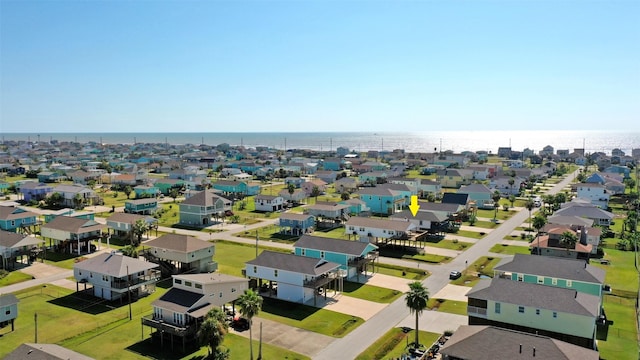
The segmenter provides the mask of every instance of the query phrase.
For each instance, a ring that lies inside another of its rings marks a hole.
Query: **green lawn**
[[[427,276],[426,271],[414,268],[408,268],[386,264],[377,264],[375,270],[378,273],[393,276],[415,280],[424,280]]]
[[[456,250],[464,250],[474,244],[472,243],[460,241],[456,239],[451,240],[447,239],[438,239],[436,240],[429,240],[425,242],[425,245],[428,246],[447,249]]]
[[[528,246],[521,246],[501,244],[495,244],[488,252],[503,254],[507,255],[522,254],[531,254],[530,250]]]
[[[497,227],[499,225],[491,221],[481,221],[477,220],[477,222],[476,220],[472,226],[468,221],[463,223],[465,225],[477,227],[483,229],[481,228],[488,229],[492,229]],[[483,230],[478,230],[481,231]]]
[[[427,305],[428,309],[431,310],[443,312],[460,315],[467,316],[467,302],[443,299],[438,299],[430,298]]]
[[[396,359],[407,353],[407,344],[414,342],[415,334],[415,329],[405,333],[402,328],[396,328],[391,329],[370,346],[363,352],[356,357],[356,360]],[[429,348],[434,342],[440,338],[440,334],[423,331],[419,331],[419,342]]]
[[[402,295],[402,292],[386,288],[376,286],[357,283],[355,282],[345,281],[344,283],[343,294],[352,297],[375,302],[382,303],[391,303]]]
[[[424,253],[426,254],[413,253],[409,253],[401,248],[384,247],[379,248],[380,256],[387,257],[399,258],[409,260],[413,260],[421,262],[436,263],[447,262],[452,259],[449,257],[432,254]]]
[[[46,251],[45,259],[45,263],[67,269],[73,269],[73,265],[78,262],[87,258],[80,255],[75,254],[61,253],[50,251]]]
[[[455,280],[451,281],[452,284],[459,285],[474,287],[480,279],[480,275],[491,277],[493,277],[493,268],[498,264],[501,259],[497,257],[490,257],[484,256],[479,258],[466,269],[462,272],[462,276]]]
[[[31,275],[17,271],[11,271],[6,274],[6,276],[2,276],[2,274],[0,274],[0,287],[14,284],[33,279]]]
[[[279,233],[279,228],[276,224],[271,224],[266,226],[255,229],[248,231],[244,231],[233,234],[234,236],[252,239],[256,239],[256,231],[260,240],[269,240],[281,242],[292,243],[298,240],[299,236],[286,235]]]
[[[456,231],[455,235],[476,239],[480,239],[484,238],[487,234],[486,232],[480,232],[463,230],[460,230]]]
[[[256,256],[256,250],[254,245],[242,244],[225,241],[215,241],[215,254],[214,258],[218,263],[218,271],[226,274],[243,277],[242,271],[245,267],[245,262],[254,259]],[[282,249],[261,246],[257,249],[259,254],[266,249],[273,251],[290,252]]]
[[[334,337],[343,337],[365,321],[361,318],[336,312],[295,303],[285,302],[280,300],[269,298],[265,298],[259,317],[276,321],[292,326]]]
[[[605,295],[603,299],[603,306],[608,319],[613,322],[609,327],[607,341],[599,340],[598,345],[601,359],[606,360],[634,360],[638,358],[638,352],[637,333],[635,323],[636,314],[634,309],[636,300],[609,295]]]
[[[635,296],[638,291],[638,273],[635,268],[634,263],[634,252],[628,251],[623,251],[614,249],[606,248],[604,258],[610,261],[610,265],[602,265],[595,261],[591,262],[592,265],[600,267],[606,271],[605,283],[611,285],[613,293],[621,294],[630,294],[630,296]]]
[[[515,210],[511,210],[505,211],[501,208],[497,211],[497,215],[496,218],[500,220],[506,220],[513,216],[516,212]],[[495,210],[488,210],[481,209],[477,210],[477,217],[488,218],[492,219],[494,218]],[[505,204],[507,203],[506,201]]]

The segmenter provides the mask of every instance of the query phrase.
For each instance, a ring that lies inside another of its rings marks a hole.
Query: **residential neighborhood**
[[[375,151],[356,154],[343,146],[341,154],[309,150],[156,144],[137,144],[135,154],[125,145],[62,143],[30,143],[6,141],[0,155],[4,197],[0,206],[0,310],[1,357],[18,358],[23,351],[77,353],[80,358],[101,358],[92,334],[118,329],[130,335],[115,341],[107,357],[154,358],[166,351],[174,358],[208,353],[201,331],[218,315],[227,336],[245,345],[227,347],[232,358],[242,358],[259,346],[274,359],[284,352],[293,359],[331,359],[340,351],[348,358],[379,358],[366,355],[372,345],[399,336],[405,343],[396,343],[391,350],[407,359],[473,359],[473,346],[491,354],[509,347],[505,360],[526,352],[542,358],[632,359],[637,350],[634,308],[638,291],[637,278],[632,259],[637,239],[637,173],[612,166],[634,165],[639,157],[585,154],[580,148],[573,157],[551,147],[523,158],[521,153],[504,149],[503,157],[482,153],[444,154]],[[418,285],[428,291],[424,306],[416,312],[406,302]],[[246,297],[258,299],[262,307],[248,314]],[[67,328],[64,319],[75,317],[83,326]],[[326,320],[322,330],[313,324],[315,315]],[[377,318],[394,318],[392,322],[376,323]],[[38,331],[33,326],[34,316],[39,319]],[[186,150],[167,155],[167,149]],[[550,161],[539,164],[538,155]]]

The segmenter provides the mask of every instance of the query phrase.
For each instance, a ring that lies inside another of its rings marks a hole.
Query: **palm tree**
[[[138,219],[132,226],[132,235],[135,235],[137,240],[135,243],[136,245],[141,243],[142,238],[143,234],[145,233],[149,230],[149,226],[147,222],[142,219]]]
[[[289,200],[292,201],[292,195],[293,195],[295,191],[295,187],[294,184],[290,183],[289,185],[288,183],[287,190],[288,192],[290,197]]]
[[[128,185],[124,187],[123,192],[126,196],[128,200],[129,199],[131,192],[132,194],[133,188],[132,190],[131,186]]]
[[[124,256],[126,256],[134,258],[138,258],[138,251],[135,245],[126,245],[120,250]]]
[[[629,194],[633,194],[633,190],[636,185],[636,181],[632,178],[628,178],[624,180],[624,183],[627,188],[629,188]]]
[[[511,205],[511,207],[514,207],[514,204],[516,200],[516,196],[512,194],[510,194],[508,199]]]
[[[568,252],[570,249],[574,249],[578,239],[576,234],[570,231],[566,231],[561,234],[560,239],[561,244],[564,244]]]
[[[527,209],[529,213],[529,228],[530,228],[532,224],[531,221],[531,214],[532,210],[535,206],[534,201],[530,198],[529,198],[526,203],[525,206]]]
[[[536,235],[536,239],[539,239],[540,231],[545,225],[547,222],[546,218],[540,214],[537,214],[534,218],[532,224],[532,226],[536,229],[537,233]],[[539,249],[538,247],[538,254],[540,254]],[[536,244],[539,245],[539,244],[540,243]]]
[[[225,315],[221,309],[216,307],[212,309],[208,312],[197,333],[198,338],[201,345],[208,345],[208,355],[210,358],[213,352],[216,358],[220,359],[220,354],[226,353],[228,356],[228,352],[220,351],[218,348],[222,343],[228,331],[228,326],[226,322]]]
[[[247,319],[249,323],[250,345],[250,359],[253,360],[252,332],[252,318],[257,315],[260,311],[263,303],[263,298],[257,294],[254,290],[248,289],[237,299],[237,303],[240,309],[240,313],[243,317]]]
[[[318,186],[313,186],[312,190],[310,195],[315,198],[315,202],[317,203],[318,196],[321,194],[320,188],[319,190]]]
[[[405,298],[406,304],[409,309],[410,313],[415,313],[415,339],[414,346],[416,349],[419,345],[419,317],[422,312],[427,308],[427,303],[429,299],[429,293],[427,288],[419,281],[415,281],[409,284],[410,290],[405,293]]]
[[[497,216],[497,212],[499,207],[499,202],[501,198],[500,192],[497,189],[492,195],[492,199],[494,203],[494,223],[495,221]]]
[[[515,180],[513,176],[508,180],[508,184],[510,185],[510,193],[514,194],[513,193],[513,185],[515,184]]]

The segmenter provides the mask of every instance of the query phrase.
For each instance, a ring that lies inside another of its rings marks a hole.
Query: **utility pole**
[[[128,300],[129,316],[129,320],[132,320],[132,315],[131,300],[130,285],[130,281],[129,268],[127,264],[126,268],[127,272],[127,286]]]
[[[38,343],[38,328],[37,317],[37,313],[38,312],[34,313],[35,331],[35,343]]]
[[[258,230],[256,230],[256,245],[255,249],[256,255],[256,259],[258,256],[258,247],[259,239]]]

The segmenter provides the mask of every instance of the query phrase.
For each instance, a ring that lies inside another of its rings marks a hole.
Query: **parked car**
[[[459,271],[451,271],[449,277],[449,279],[454,280],[460,278],[462,275],[463,274]]]
[[[241,331],[248,330],[249,328],[249,322],[247,319],[240,317],[235,317],[232,322],[231,325],[232,328],[237,331]]]

